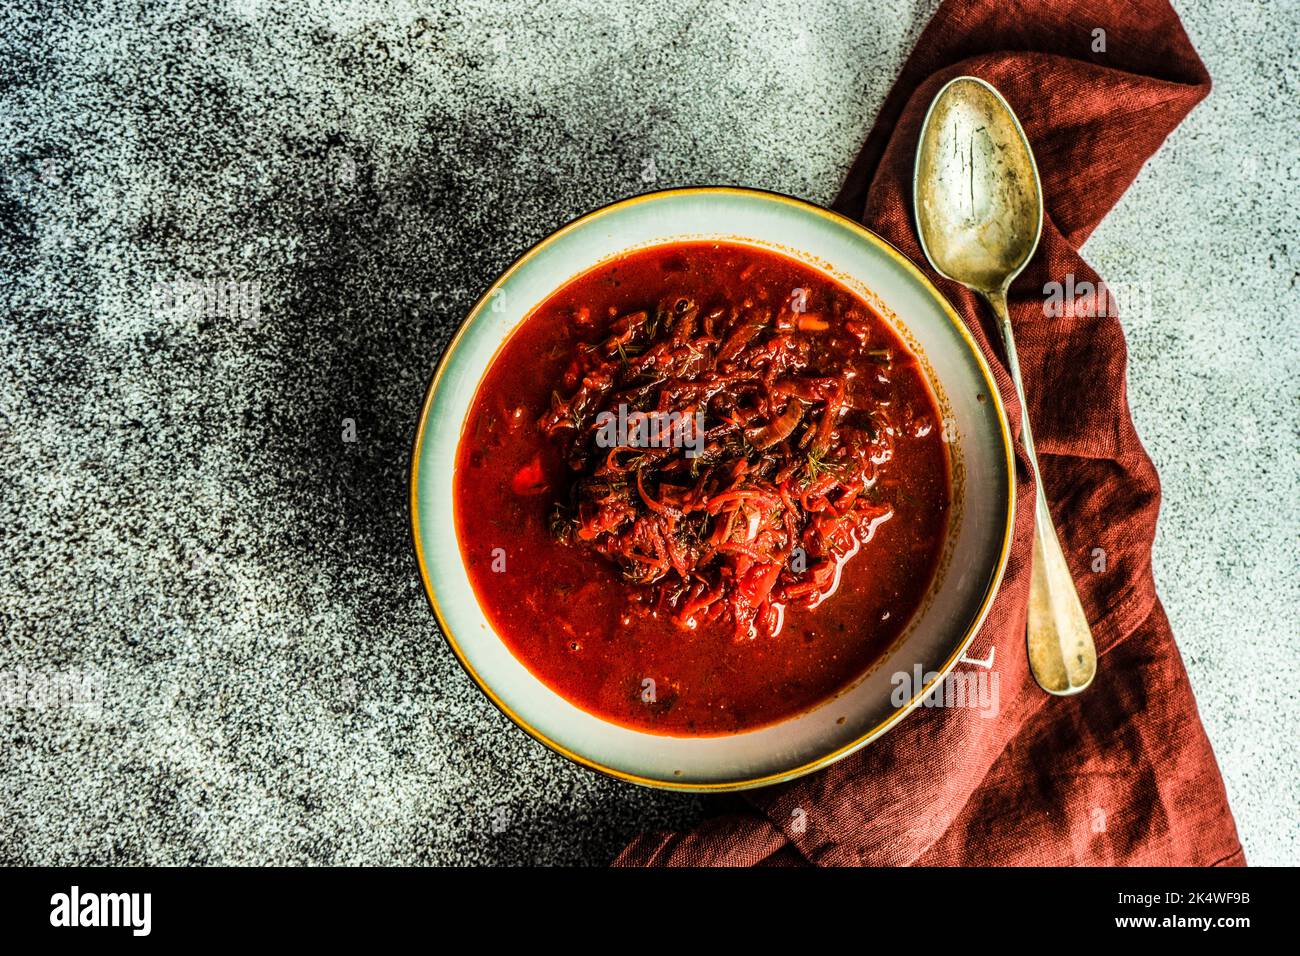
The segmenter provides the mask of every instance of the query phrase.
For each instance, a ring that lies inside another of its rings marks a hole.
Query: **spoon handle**
[[[1022,438],[1035,476],[1036,490],[1033,560],[1027,627],[1028,658],[1034,678],[1044,690],[1059,697],[1079,693],[1091,683],[1097,669],[1097,655],[1091,632],[1055,529],[1044,491],[1034,445],[1018,358],[1004,290],[984,295],[999,320],[1008,360],[1008,366],[1022,408]]]

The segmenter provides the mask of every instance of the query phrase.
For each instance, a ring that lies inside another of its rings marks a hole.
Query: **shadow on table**
[[[595,205],[646,188],[636,180],[638,149],[614,131],[569,130],[553,118],[495,113],[476,117],[435,117],[408,156],[377,158],[366,145],[340,135],[304,147],[303,163],[324,164],[331,172],[322,195],[295,200],[300,240],[283,309],[266,317],[265,359],[274,370],[261,408],[263,446],[253,452],[260,482],[269,486],[283,537],[278,550],[305,564],[358,625],[335,637],[368,698],[422,690],[444,699],[437,706],[463,707],[468,679],[436,637],[436,623],[426,604],[411,551],[407,507],[408,466],[415,424],[435,362],[469,306],[511,260],[552,228]],[[642,819],[681,823],[695,813],[691,799],[600,781],[596,800],[586,799],[568,817],[531,824],[526,835],[484,842],[476,851],[500,863],[541,861],[602,862],[614,856]],[[498,749],[535,745],[510,728],[475,694],[476,713],[458,715],[480,738],[510,735]],[[446,750],[465,743],[446,727],[438,739],[425,742],[398,738],[385,741],[395,762],[409,759],[412,746]],[[482,790],[523,786],[501,765]],[[584,772],[555,757],[545,782]],[[594,149],[611,157],[600,164],[579,161]],[[308,673],[316,665],[306,650],[301,665]]]

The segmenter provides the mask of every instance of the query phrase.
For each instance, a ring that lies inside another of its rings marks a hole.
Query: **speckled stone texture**
[[[935,1],[666,0],[656,3],[234,2],[51,4],[20,1],[0,9],[0,623],[0,861],[11,863],[606,863],[637,829],[692,823],[705,809],[699,799],[635,789],[578,769],[530,741],[479,695],[438,636],[409,549],[404,484],[415,419],[432,365],[469,303],[514,256],[562,222],[599,204],[652,188],[703,182],[743,183],[828,202]],[[1085,253],[1108,279],[1134,285],[1144,306],[1126,314],[1136,423],[1164,476],[1165,504],[1156,552],[1158,575],[1252,863],[1300,863],[1297,528],[1297,126],[1300,14],[1295,3],[1177,4],[1217,84],[1091,241]],[[186,291],[188,280],[235,284],[227,297]]]

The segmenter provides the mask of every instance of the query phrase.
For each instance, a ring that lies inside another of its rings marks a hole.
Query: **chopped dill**
[[[804,468],[808,484],[820,479],[823,475],[829,474],[838,478],[843,472],[843,462],[826,460],[825,454],[814,449],[809,451],[804,463]]]

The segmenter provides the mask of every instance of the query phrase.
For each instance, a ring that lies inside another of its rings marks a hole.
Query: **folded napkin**
[[[1152,578],[1151,550],[1160,498],[1158,476],[1136,435],[1126,399],[1126,343],[1112,302],[1085,297],[1058,317],[1045,316],[1045,286],[1061,282],[1067,297],[1100,280],[1077,251],[1167,135],[1210,90],[1210,79],[1167,0],[1047,3],[1036,0],[947,0],[919,38],[835,206],[869,226],[923,267],[961,314],[992,366],[1016,436],[1022,419],[991,314],[971,293],[929,271],[911,216],[911,175],[920,126],[933,95],[951,78],[968,73],[986,79],[1002,93],[1021,118],[1041,171],[1047,213],[1039,252],[1011,289],[1010,306],[1047,497],[1100,654],[1098,677],[1085,694],[1054,698],[1038,690],[1027,667],[1024,635],[1032,550],[1033,478],[1017,437],[1017,512],[1013,549],[1001,592],[967,657],[993,660],[1000,691],[999,713],[991,719],[970,708],[919,709],[881,739],[824,771],[785,785],[718,799],[719,813],[692,832],[642,834],[619,856],[616,865],[1071,865],[1240,865],[1245,863],[1219,772]]]

